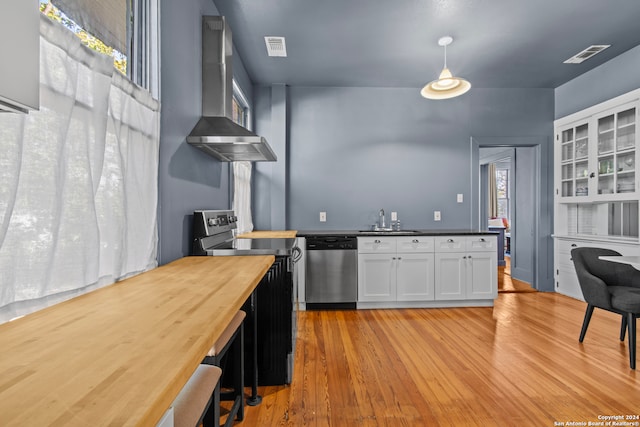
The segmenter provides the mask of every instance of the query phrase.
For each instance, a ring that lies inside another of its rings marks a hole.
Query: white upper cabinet
[[[626,200],[636,198],[638,186],[636,167],[638,156],[637,144],[638,138],[639,91],[635,91],[610,101],[556,121],[555,141],[556,175],[556,196],[560,203],[569,203]]]
[[[613,112],[608,112],[597,117],[597,151],[596,156],[597,195],[636,193],[636,127],[637,109],[634,103],[619,108]]]
[[[0,27],[0,77],[0,112],[27,112],[31,109],[39,109],[39,12],[37,0],[1,0],[0,5],[0,14],[3,18]]]
[[[560,138],[556,146],[560,159],[560,197],[586,197],[589,193],[589,158],[588,158],[590,146],[589,141],[589,125],[587,122],[569,126],[560,130],[556,139]]]

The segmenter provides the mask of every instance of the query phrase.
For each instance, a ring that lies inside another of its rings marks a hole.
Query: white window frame
[[[243,108],[244,114],[244,123],[239,123],[244,127],[252,131],[251,120],[251,109],[249,105],[248,101],[244,93],[234,78],[233,81],[233,99]]]
[[[498,197],[498,203],[502,200],[506,201],[506,214],[505,216],[509,222],[510,220],[510,213],[511,211],[510,206],[511,200],[510,196],[511,190],[511,169],[504,167],[500,167],[496,166],[496,174],[502,171],[506,171],[506,197]]]
[[[161,99],[160,78],[160,0],[132,0],[132,7],[134,14],[132,34],[128,55],[130,66],[128,71],[130,79],[150,92],[154,98]]]

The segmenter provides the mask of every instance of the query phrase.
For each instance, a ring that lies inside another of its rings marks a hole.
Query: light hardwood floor
[[[505,256],[506,266],[498,266],[498,291],[502,293],[503,292],[535,292],[538,290],[535,289],[528,283],[515,279],[511,278],[510,263],[510,256]]]
[[[264,400],[259,407],[247,407],[244,426],[553,426],[557,423],[599,421],[599,416],[637,416],[640,412],[640,382],[635,371],[630,371],[626,343],[618,341],[620,317],[600,310],[595,311],[584,344],[577,342],[586,303],[557,293],[501,293],[492,308],[320,311],[300,312],[294,378],[291,386],[259,387]]]

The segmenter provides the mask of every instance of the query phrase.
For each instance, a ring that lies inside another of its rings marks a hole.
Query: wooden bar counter
[[[274,256],[245,256],[241,257],[187,257],[13,321],[0,325],[0,426],[155,426],[233,316],[250,295],[274,261]]]

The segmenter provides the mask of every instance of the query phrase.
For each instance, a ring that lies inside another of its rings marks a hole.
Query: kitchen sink
[[[419,231],[417,230],[359,230],[359,232],[365,234],[386,235],[397,235],[410,234],[419,233]]]

